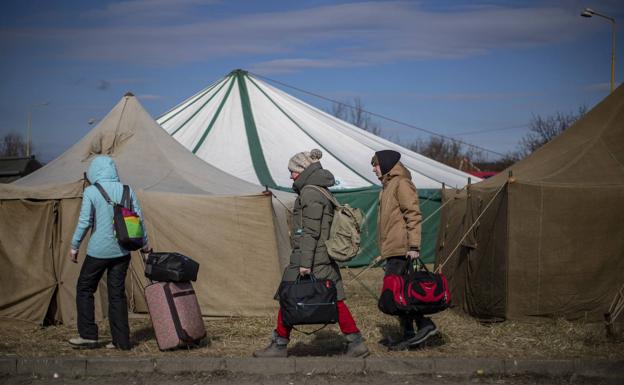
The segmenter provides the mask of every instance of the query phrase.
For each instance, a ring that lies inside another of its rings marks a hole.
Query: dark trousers
[[[83,338],[98,340],[98,328],[95,322],[94,305],[94,294],[105,270],[107,274],[108,304],[108,314],[113,344],[122,349],[130,349],[127,302],[125,294],[125,281],[131,256],[127,255],[122,257],[106,259],[87,256],[82,266],[76,288],[77,322],[79,335]]]
[[[424,315],[417,313],[411,316],[400,316],[399,318],[400,324],[403,330],[404,337],[408,338],[415,335],[414,326],[414,321],[419,328],[421,328],[425,321]],[[386,264],[384,268],[385,275],[402,275],[408,267],[409,260],[404,256],[397,256],[395,257],[391,257],[386,260]]]

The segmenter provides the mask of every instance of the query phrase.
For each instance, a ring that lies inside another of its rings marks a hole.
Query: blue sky
[[[514,149],[532,115],[575,112],[580,105],[593,106],[608,94],[610,76],[611,24],[602,18],[582,19],[579,15],[585,6],[617,18],[619,31],[616,55],[616,84],[624,78],[624,4],[621,0],[585,1],[380,1],[376,2],[334,1],[249,1],[169,0],[86,1],[4,0],[0,5],[0,137],[9,132],[25,133],[30,106],[47,101],[50,105],[32,108],[33,143],[37,153],[45,162],[55,158],[89,130],[88,120],[102,118],[129,89],[155,117],[238,67],[333,99],[349,101],[360,96],[367,110],[504,153]],[[422,135],[419,131],[377,119],[385,137],[406,143]],[[329,105],[323,100],[283,88],[315,106],[327,109]]]

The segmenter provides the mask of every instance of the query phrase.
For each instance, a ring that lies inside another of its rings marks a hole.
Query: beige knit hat
[[[301,173],[309,166],[313,163],[317,162],[322,158],[322,154],[321,150],[317,149],[312,149],[310,152],[306,151],[295,154],[289,161],[288,166],[289,171]]]

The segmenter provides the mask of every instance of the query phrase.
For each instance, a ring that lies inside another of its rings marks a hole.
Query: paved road
[[[517,377],[496,377],[464,378],[441,376],[417,376],[372,374],[346,375],[319,375],[307,376],[303,375],[269,376],[222,373],[175,375],[153,374],[139,374],[72,378],[62,377],[54,378],[50,376],[0,376],[0,384],[7,385],[40,385],[44,384],[65,385],[84,385],[192,385],[208,384],[225,385],[357,385],[379,385],[383,384],[402,385],[474,385],[478,384],[489,385],[588,385],[592,384],[607,385],[622,385],[614,380],[604,380],[573,377],[569,378],[541,378],[521,376]]]

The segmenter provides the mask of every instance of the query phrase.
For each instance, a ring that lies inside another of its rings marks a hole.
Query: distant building
[[[0,183],[9,183],[29,174],[43,166],[34,156],[28,157],[0,157]]]

